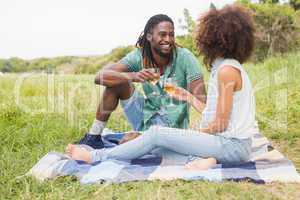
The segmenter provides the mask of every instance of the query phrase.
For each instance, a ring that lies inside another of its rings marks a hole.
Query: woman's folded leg
[[[150,152],[156,148],[160,147],[185,155],[191,155],[198,156],[204,158],[208,158],[212,157],[217,159],[219,161],[227,161],[231,159],[239,159],[239,152],[240,146],[236,146],[231,140],[223,137],[199,132],[194,130],[179,129],[156,126],[152,126],[149,130],[145,131],[141,136],[123,144],[117,146],[111,149],[102,150],[96,150],[92,151],[90,156],[92,162],[104,160],[109,159],[129,160],[137,158],[142,156]],[[230,144],[230,148],[226,148],[228,142]]]
[[[103,160],[111,158],[116,159],[125,160],[129,160],[137,158],[142,156],[150,152],[154,149],[160,147],[185,155],[195,155],[203,157],[209,157],[218,155],[222,149],[222,145],[217,137],[208,134],[204,134],[197,131],[192,130],[169,128],[157,126],[152,126],[149,130],[145,131],[141,136],[133,140],[123,144],[107,150],[96,150],[92,152],[93,161]]]

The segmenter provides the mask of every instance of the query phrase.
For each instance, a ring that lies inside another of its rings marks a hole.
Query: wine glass
[[[175,77],[170,77],[165,80],[164,89],[168,94],[171,94],[175,92],[175,88],[177,85],[177,81],[176,83]],[[176,106],[173,102],[172,98],[171,97],[171,102],[169,106]]]
[[[158,95],[158,93],[154,90],[158,89],[155,87],[158,82],[159,82],[160,78],[160,69],[158,68],[151,68],[148,70],[156,74],[157,75],[154,79],[150,80],[150,83],[153,85],[154,89],[152,93],[154,95]]]

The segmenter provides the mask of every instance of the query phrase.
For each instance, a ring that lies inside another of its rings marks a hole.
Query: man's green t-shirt
[[[174,51],[172,63],[168,66],[166,68],[164,73],[161,77],[159,82],[154,86],[150,82],[146,82],[142,84],[145,97],[145,101],[143,110],[144,116],[142,127],[142,131],[148,129],[151,125],[151,118],[157,114],[165,115],[168,121],[168,126],[175,128],[188,128],[189,124],[189,107],[187,103],[178,101],[171,99],[169,95],[162,89],[162,83],[169,77],[175,78],[177,86],[187,89],[188,84],[193,81],[202,78],[203,76],[199,63],[197,59],[189,50],[180,47],[176,47],[176,51]],[[120,60],[120,63],[127,65],[130,72],[137,72],[143,69],[142,55],[141,50],[137,48],[128,54]],[[169,105],[172,101],[176,106]]]

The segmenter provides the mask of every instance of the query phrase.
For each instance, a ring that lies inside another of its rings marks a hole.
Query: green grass
[[[80,185],[73,177],[63,177],[41,183],[30,177],[20,177],[30,169],[43,155],[52,150],[63,151],[66,144],[80,138],[84,132],[88,130],[93,119],[99,97],[102,89],[93,85],[93,76],[83,75],[76,75],[70,76],[33,74],[25,76],[18,74],[10,74],[0,77],[0,191],[0,199],[148,199],[297,199],[300,195],[300,185],[293,183],[275,183],[260,185],[245,182],[239,183],[232,182],[214,183],[203,181],[184,181],[180,180],[172,181],[135,182],[122,184]],[[273,145],[294,162],[298,172],[300,172],[300,120],[300,67],[298,63],[300,59],[300,52],[280,57],[272,58],[263,63],[255,65],[249,64],[245,67],[249,73],[256,91],[257,116],[261,131],[272,141]],[[120,109],[113,114],[107,126],[115,130],[130,130],[129,126]],[[199,115],[193,112],[192,119],[196,119]]]

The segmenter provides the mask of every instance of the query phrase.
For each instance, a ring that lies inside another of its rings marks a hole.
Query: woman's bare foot
[[[215,158],[208,158],[204,159],[199,159],[192,161],[185,165],[185,169],[192,170],[206,170],[217,164],[217,162]]]
[[[87,163],[91,163],[92,161],[91,157],[91,153],[87,150],[79,146],[71,144],[68,144],[67,148],[66,146],[66,152],[72,159],[77,160],[85,161]]]

